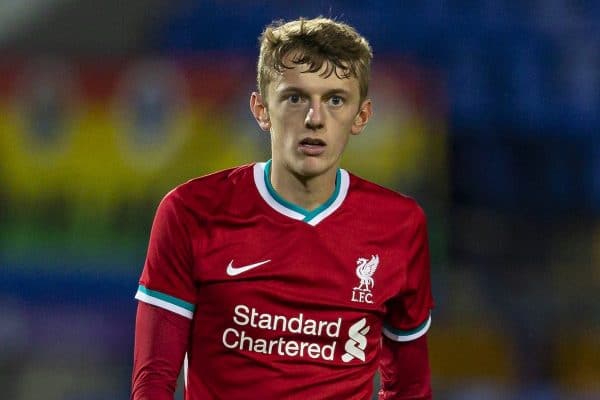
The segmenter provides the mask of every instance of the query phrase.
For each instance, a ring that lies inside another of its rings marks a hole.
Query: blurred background
[[[155,208],[168,189],[191,178],[219,169],[269,158],[269,139],[258,129],[248,110],[248,95],[254,88],[257,36],[272,19],[325,15],[350,23],[370,40],[375,52],[371,90],[376,115],[363,135],[352,140],[343,165],[357,174],[415,197],[425,207],[429,220],[435,307],[429,342],[436,399],[599,399],[600,387],[600,2],[589,0],[523,0],[315,1],[289,2],[277,1],[55,0],[1,0],[0,5],[0,386],[6,399],[128,399],[131,372],[136,290]]]

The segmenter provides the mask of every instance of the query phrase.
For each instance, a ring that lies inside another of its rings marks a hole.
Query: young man
[[[382,386],[379,399],[431,399],[426,334],[430,324],[431,295],[427,234],[424,214],[414,200],[361,179],[340,168],[340,161],[349,136],[361,134],[371,116],[372,106],[367,94],[372,54],[369,44],[351,26],[323,18],[271,24],[262,34],[258,70],[258,92],[251,94],[250,108],[261,129],[271,134],[272,160],[231,169],[189,181],[167,194],[158,208],[152,230],[148,253],[136,298],[140,300],[137,312],[132,400],[172,400],[180,368],[184,363],[186,400],[213,399],[371,399],[374,373],[380,368]]]

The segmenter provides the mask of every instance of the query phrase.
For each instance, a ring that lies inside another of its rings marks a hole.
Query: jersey
[[[289,203],[275,192],[269,181],[270,162],[253,164],[219,172],[189,181],[167,194],[158,208],[153,226],[146,260],[136,295],[138,300],[160,307],[192,320],[191,339],[185,362],[185,400],[254,398],[269,399],[371,399],[373,377],[377,369],[383,335],[394,341],[410,341],[424,335],[430,326],[433,303],[430,285],[429,256],[424,213],[414,200],[364,180],[342,169],[337,170],[335,189],[329,200],[316,210],[308,211]]]

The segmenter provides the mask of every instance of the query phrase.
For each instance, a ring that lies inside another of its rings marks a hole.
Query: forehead
[[[358,79],[354,76],[344,77],[339,77],[334,70],[330,74],[331,65],[325,61],[319,71],[313,72],[309,72],[309,66],[306,64],[297,64],[287,63],[286,65],[292,68],[285,68],[281,73],[276,74],[269,85],[269,90],[278,93],[292,88],[301,90],[310,94],[316,94],[329,93],[333,91],[342,91],[358,97],[360,92]]]

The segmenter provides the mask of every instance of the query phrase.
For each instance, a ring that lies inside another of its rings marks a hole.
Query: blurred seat
[[[514,381],[514,372],[513,347],[504,330],[483,323],[479,324],[471,323],[463,325],[452,325],[437,326],[429,332],[430,357],[433,378],[443,386],[461,385],[477,381],[493,382],[499,385],[508,385]]]
[[[561,332],[556,349],[555,366],[555,370],[560,384],[565,392],[570,393],[593,393],[600,394],[600,324],[595,327],[591,327],[575,333],[571,330]]]

